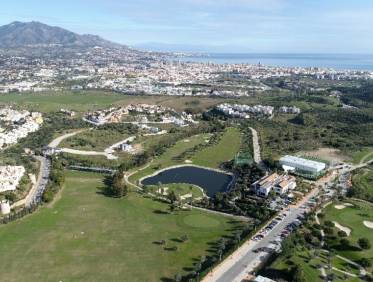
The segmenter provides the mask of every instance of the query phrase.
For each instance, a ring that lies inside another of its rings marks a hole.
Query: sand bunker
[[[350,235],[351,231],[351,229],[347,227],[340,225],[338,222],[334,221],[333,222],[335,225],[335,227],[342,231],[344,231],[347,235],[348,236]]]
[[[185,160],[185,163],[189,164],[194,163],[190,160]]]
[[[347,207],[351,207],[354,205],[350,203],[346,203],[342,204],[333,206],[337,209],[341,210]]]
[[[371,229],[373,229],[373,222],[371,221],[363,221],[363,224],[367,227]]]
[[[159,188],[157,191],[158,194],[163,194],[161,195],[167,196],[168,194],[168,189],[170,188],[166,187],[162,187],[164,188]]]
[[[180,199],[183,200],[188,198],[192,198],[194,196],[190,193],[180,196]]]

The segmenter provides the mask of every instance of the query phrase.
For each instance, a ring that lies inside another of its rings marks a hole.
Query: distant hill
[[[0,48],[23,47],[33,45],[47,45],[56,44],[64,46],[91,47],[97,46],[106,47],[117,47],[124,46],[105,40],[98,36],[89,34],[81,35],[75,33],[59,27],[51,26],[38,22],[14,22],[0,27]]]

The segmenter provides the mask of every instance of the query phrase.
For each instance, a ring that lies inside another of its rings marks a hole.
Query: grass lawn
[[[134,193],[123,199],[114,199],[103,196],[100,192],[103,185],[103,176],[97,174],[77,172],[68,172],[65,187],[60,197],[53,206],[41,208],[38,212],[23,219],[0,227],[0,269],[2,281],[168,281],[167,278],[173,278],[176,273],[185,273],[184,268],[193,266],[194,260],[203,255],[207,255],[212,243],[230,233],[241,224],[217,215],[196,211],[179,211],[173,214],[163,213],[169,207],[162,203],[141,197]],[[166,239],[166,247],[178,246],[178,251],[169,251],[153,242]],[[176,239],[185,234],[189,237],[188,241],[181,243]]]
[[[200,198],[204,196],[203,189],[195,185],[183,183],[176,183],[174,184],[167,184],[160,186],[164,189],[166,187],[167,187],[167,191],[165,192],[169,193],[173,190],[178,197],[188,194],[192,194],[193,199],[194,198]],[[145,190],[154,193],[159,193],[159,189],[160,189],[158,185],[147,185]]]
[[[121,134],[118,130],[112,129],[107,129],[103,130],[97,129],[93,129],[91,130],[85,131],[73,136],[66,139],[61,143],[59,147],[71,148],[73,149],[91,151],[89,150],[98,151],[102,151],[112,145],[116,143],[129,137],[129,134]]]
[[[227,129],[217,144],[210,146],[195,154],[192,159],[193,163],[198,165],[215,168],[219,167],[221,163],[233,159],[237,152],[239,151],[241,143],[241,135],[239,129],[231,127]]]
[[[354,164],[358,164],[361,163],[366,162],[373,159],[373,148],[365,148],[352,154],[352,159]]]
[[[160,169],[179,164],[184,163],[184,160],[180,160],[175,157],[177,157],[184,152],[194,147],[199,144],[204,144],[205,140],[209,135],[207,134],[201,134],[186,138],[188,139],[178,141],[175,145],[170,148],[163,154],[155,159],[150,165],[150,166],[145,169],[141,170],[137,173],[131,176],[130,179],[131,181],[135,181],[143,177],[151,174]]]
[[[178,98],[167,96],[144,96],[126,95],[113,92],[103,91],[93,91],[81,91],[77,92],[67,91],[32,93],[18,93],[4,94],[0,95],[0,104],[15,105],[19,107],[45,112],[49,112],[58,111],[62,108],[82,112],[109,107],[113,105],[124,105],[141,103],[154,104],[158,104],[176,109],[177,111],[181,111],[191,107],[201,109],[201,111],[225,101],[223,98],[189,97],[178,97]]]
[[[339,254],[349,259],[357,261],[363,257],[365,257],[372,260],[373,254],[373,248],[366,250],[361,251],[357,246],[357,240],[362,237],[368,238],[372,246],[373,244],[373,236],[372,238],[373,229],[366,227],[363,223],[363,221],[373,221],[373,205],[371,204],[354,200],[355,201],[349,201],[355,206],[351,207],[347,207],[339,210],[335,208],[335,203],[331,204],[322,211],[325,215],[324,221],[326,220],[335,221],[342,225],[347,227],[352,230],[350,236],[347,237],[351,243],[352,247],[346,250],[340,247],[339,243],[335,242],[333,246]],[[339,230],[335,228],[336,232]]]

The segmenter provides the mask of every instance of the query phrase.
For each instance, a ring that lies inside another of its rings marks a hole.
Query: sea
[[[239,64],[243,63],[252,64],[260,64],[269,66],[290,67],[305,67],[332,68],[336,70],[356,70],[373,71],[373,54],[295,54],[267,54],[252,53],[248,54],[228,53],[211,53],[213,54],[193,55],[182,57],[172,58],[172,60],[188,62],[202,62],[206,63],[208,62],[220,64]]]

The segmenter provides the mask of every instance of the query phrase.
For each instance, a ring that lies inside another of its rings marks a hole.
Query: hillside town
[[[190,96],[211,96],[234,97],[247,96],[254,92],[260,93],[271,90],[272,86],[267,83],[267,79],[304,77],[315,80],[338,81],[368,80],[373,78],[373,72],[349,70],[343,71],[330,69],[312,68],[266,66],[261,64],[230,64],[202,63],[182,61],[174,54],[161,54],[146,52],[140,52],[129,49],[117,49],[101,47],[95,47],[81,53],[65,55],[62,53],[53,58],[37,56],[31,52],[27,55],[19,56],[0,51],[0,93],[22,92],[59,91],[63,90],[102,89],[131,94]]]

